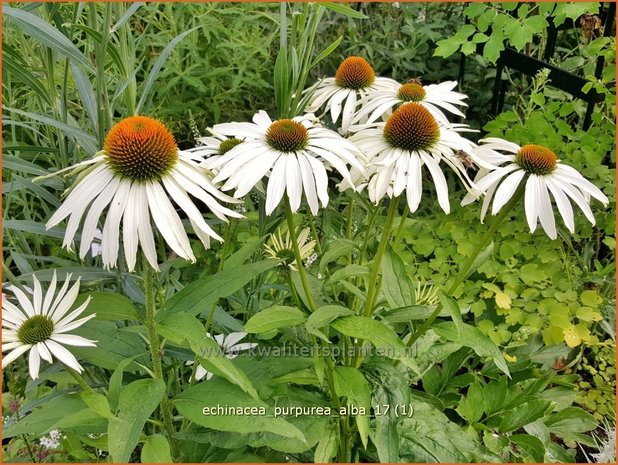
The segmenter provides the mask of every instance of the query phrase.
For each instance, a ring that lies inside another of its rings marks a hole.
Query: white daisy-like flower
[[[340,129],[343,134],[347,133],[360,100],[377,91],[387,91],[394,86],[400,86],[397,82],[390,78],[376,77],[372,66],[363,58],[356,56],[350,56],[341,63],[334,78],[326,78],[321,80],[314,86],[310,88],[305,92],[314,92],[306,109],[307,112],[315,112],[323,107],[325,112],[329,111],[333,123],[337,123],[341,115],[341,122]]]
[[[96,346],[95,342],[77,335],[66,333],[79,327],[96,315],[92,314],[78,319],[90,302],[90,297],[74,311],[68,313],[79,294],[80,278],[69,290],[70,273],[59,291],[56,295],[57,278],[55,271],[49,287],[45,294],[37,277],[33,275],[34,286],[32,300],[15,285],[8,288],[19,302],[19,307],[3,297],[2,306],[2,352],[11,351],[1,360],[3,369],[25,352],[30,351],[28,362],[31,379],[38,378],[41,358],[52,364],[54,357],[63,363],[79,372],[83,370],[75,356],[63,346]]]
[[[293,270],[297,270],[294,248],[290,235],[290,231],[287,230],[284,238],[280,229],[270,235],[270,244],[265,244],[265,251],[268,256],[274,259],[282,260],[281,266]],[[304,228],[298,235],[297,239],[301,257],[303,261],[310,259],[316,246],[316,239],[309,240],[310,228]]]
[[[91,159],[73,166],[71,170],[81,172],[64,202],[45,225],[49,229],[69,217],[63,243],[70,251],[75,234],[84,216],[79,255],[84,258],[92,243],[99,220],[104,210],[109,207],[104,223],[101,254],[104,268],[117,266],[120,230],[122,225],[124,251],[129,271],[135,268],[139,244],[152,268],[158,269],[157,256],[151,218],[170,248],[181,257],[195,262],[195,258],[185,229],[172,201],[182,209],[188,218],[194,231],[205,247],[209,247],[211,237],[219,241],[223,240],[207,223],[189,194],[204,203],[215,216],[224,221],[229,217],[241,218],[240,214],[221,205],[218,201],[238,203],[234,199],[223,193],[215,186],[206,169],[184,152],[178,150],[173,136],[163,124],[149,117],[133,116],[120,121],[110,131],[105,139],[104,148]]]
[[[492,215],[497,214],[515,194],[521,184],[525,181],[524,205],[529,231],[534,232],[539,222],[548,236],[552,239],[557,238],[557,233],[550,195],[551,194],[567,228],[571,233],[575,232],[574,216],[571,201],[578,205],[588,220],[594,225],[595,221],[589,202],[591,196],[607,206],[609,200],[601,191],[573,168],[560,162],[553,151],[543,146],[530,144],[522,147],[514,143],[498,138],[489,138],[479,141],[483,144],[475,149],[476,154],[484,158],[490,157],[506,164],[489,172],[480,172],[475,181],[478,188],[486,192],[482,206],[481,219],[483,219],[493,198]],[[461,203],[465,205],[475,200],[467,195]]]
[[[444,126],[434,118],[427,108],[418,103],[409,103],[398,108],[386,122],[379,122],[351,128],[358,131],[349,138],[367,155],[369,162],[369,181],[367,186],[370,200],[376,204],[386,195],[391,198],[400,196],[405,189],[408,204],[411,212],[416,211],[420,203],[422,191],[422,166],[427,167],[436,187],[438,201],[445,213],[450,213],[450,207],[447,182],[440,166],[442,161],[453,170],[462,181],[468,190],[479,196],[481,193],[467,175],[467,168],[474,164],[490,169],[494,166],[474,154],[473,149],[475,144],[461,136],[458,132],[469,131],[466,125]],[[349,187],[342,183],[342,187]]]
[[[232,332],[226,336],[222,334],[216,335],[213,337],[207,332],[207,337],[215,340],[221,348],[225,357],[232,359],[236,358],[240,352],[252,349],[258,345],[257,343],[238,343],[246,337],[247,333],[243,332]],[[196,368],[195,379],[200,380],[206,377],[207,381],[213,377],[213,373],[208,371],[201,364]],[[190,361],[185,364],[188,365],[192,365],[194,361]]]
[[[239,198],[245,196],[265,175],[269,176],[266,192],[266,214],[270,215],[280,203],[284,195],[288,195],[293,213],[297,211],[301,204],[303,191],[311,212],[316,216],[320,202],[324,208],[329,202],[327,169],[333,168],[347,181],[352,184],[347,165],[357,168],[360,172],[364,173],[363,156],[356,146],[333,131],[314,124],[312,115],[272,121],[265,111],[259,111],[253,118],[253,123],[225,123],[214,126],[215,131],[224,135],[244,140],[242,144],[237,145],[213,163],[212,169],[219,172],[213,182],[225,181],[222,190],[236,189],[234,197]]]
[[[199,146],[187,150],[186,152],[195,160],[203,163],[209,169],[219,158],[237,145],[242,143],[242,140],[235,138],[230,138],[218,133],[213,128],[208,128],[208,130],[212,135],[198,138]]]
[[[360,107],[353,118],[352,123],[364,122],[371,123],[384,116],[390,115],[393,108],[412,102],[422,105],[442,124],[447,126],[451,124],[443,110],[459,116],[466,117],[456,106],[468,106],[463,100],[468,97],[464,94],[452,91],[457,85],[457,81],[448,81],[437,84],[423,85],[417,80],[413,79],[402,85],[398,84],[388,89],[375,92],[362,99],[359,103]]]

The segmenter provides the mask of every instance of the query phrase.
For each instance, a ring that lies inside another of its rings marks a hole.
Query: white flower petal
[[[507,176],[497,189],[492,209],[492,214],[496,215],[500,210],[513,196],[525,174],[524,170],[518,170]]]
[[[51,340],[47,340],[46,343],[47,347],[52,354],[54,356],[60,361],[71,368],[75,369],[77,372],[81,373],[83,369],[74,356],[65,348],[59,344]]]
[[[14,361],[21,355],[31,348],[32,346],[28,344],[24,344],[16,348],[11,352],[6,355],[3,355],[2,360],[2,369],[5,369],[8,365]]]

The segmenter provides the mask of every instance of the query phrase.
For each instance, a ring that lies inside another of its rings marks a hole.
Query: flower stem
[[[365,303],[364,315],[367,317],[371,316],[379,293],[380,287],[378,281],[378,277],[381,266],[381,261],[389,241],[391,230],[398,207],[398,199],[392,199],[389,208],[383,230],[382,236],[375,257],[370,277],[368,283],[367,297]]]
[[[482,239],[477,245],[460,270],[453,283],[446,292],[446,295],[451,296],[456,289],[462,284],[469,274],[479,254],[484,250],[494,237],[494,234],[501,223],[506,219],[513,208],[519,201],[522,196],[524,191],[523,186],[521,186],[511,199],[502,209],[498,215],[493,220]],[[435,320],[441,311],[443,307],[440,302],[434,311],[429,317],[410,338],[406,345],[412,346],[427,330]]]
[[[162,366],[162,354],[160,348],[160,343],[156,327],[156,308],[154,286],[152,269],[145,263],[144,277],[145,283],[146,311],[145,323],[148,335],[149,345],[154,375],[156,379],[160,379],[164,381]],[[160,408],[163,418],[165,429],[168,436],[172,450],[172,455],[175,448],[174,431],[173,421],[169,401],[166,393],[161,401]]]
[[[303,265],[302,258],[298,242],[293,218],[293,214],[287,194],[285,194],[285,200],[284,198],[286,216],[290,238],[292,243],[298,271],[301,281],[311,312],[314,312],[317,308],[310,289],[309,286],[305,270]]]
[[[93,391],[92,387],[91,387],[81,375],[81,374],[74,369],[66,365],[64,365],[64,366],[66,370],[76,381],[79,386],[85,391]]]

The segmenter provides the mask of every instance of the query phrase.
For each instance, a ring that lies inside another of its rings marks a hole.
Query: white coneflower
[[[265,244],[265,253],[272,258],[282,260],[281,266],[293,270],[298,270],[294,253],[294,249],[289,230],[286,231],[285,239],[282,235],[281,229],[270,235],[270,245]],[[297,239],[300,252],[301,260],[309,262],[312,256],[316,245],[316,239],[309,240],[310,228],[304,228],[298,235]],[[310,266],[313,261],[306,266]],[[317,259],[317,254],[315,258]]]
[[[194,160],[202,162],[206,167],[210,168],[219,158],[237,145],[242,143],[242,140],[235,138],[229,138],[224,135],[217,133],[213,128],[208,128],[208,130],[211,134],[211,136],[201,137],[197,139],[201,145],[186,151]]]
[[[163,124],[149,117],[133,116],[120,121],[110,131],[105,139],[104,148],[91,159],[69,168],[81,172],[74,186],[63,203],[46,224],[49,229],[69,217],[62,246],[70,249],[81,220],[85,216],[79,252],[81,259],[88,253],[102,212],[108,207],[101,243],[103,264],[107,269],[117,265],[121,221],[123,234],[123,244],[129,272],[135,268],[138,247],[140,243],[147,260],[153,268],[158,269],[156,248],[151,222],[151,217],[163,237],[172,250],[185,259],[196,261],[189,240],[173,202],[185,212],[196,234],[206,248],[211,238],[223,240],[206,222],[190,195],[200,200],[221,220],[227,221],[226,216],[240,218],[239,214],[221,205],[218,201],[237,202],[218,190],[205,169],[184,152],[178,150],[173,136]]]
[[[433,179],[436,189],[439,204],[447,214],[450,210],[447,181],[440,166],[441,161],[451,168],[464,183],[465,187],[480,196],[466,172],[470,162],[489,168],[493,166],[471,152],[474,144],[460,135],[457,131],[467,131],[467,127],[460,125],[449,127],[441,125],[426,108],[418,103],[409,103],[398,108],[387,121],[357,127],[358,132],[349,138],[369,157],[369,172],[368,192],[371,201],[377,203],[386,195],[392,198],[401,195],[405,189],[410,212],[416,211],[420,203],[422,191],[422,167],[426,166]],[[470,159],[464,159],[458,155],[459,150],[467,153]]]
[[[303,191],[311,211],[315,216],[318,212],[320,202],[324,208],[329,202],[327,169],[333,168],[352,185],[347,165],[351,165],[364,173],[364,167],[359,159],[362,155],[358,148],[335,132],[312,123],[313,115],[307,115],[290,119],[281,119],[273,122],[265,111],[259,111],[253,118],[253,123],[226,123],[217,125],[213,128],[219,133],[245,140],[242,144],[237,145],[211,165],[218,173],[213,182],[225,181],[222,190],[236,189],[234,195],[237,199],[247,194],[264,176],[268,175],[265,210],[268,215],[272,213],[287,192],[293,213],[300,207]]]
[[[389,78],[376,77],[373,68],[364,58],[356,56],[350,56],[341,63],[334,78],[326,78],[321,80],[306,92],[314,92],[306,111],[313,113],[324,107],[324,111],[330,111],[331,120],[335,123],[341,118],[341,132],[346,133],[352,122],[353,116],[361,99],[376,91],[388,90],[399,83]]]
[[[55,271],[49,287],[45,295],[37,277],[33,275],[34,288],[32,302],[25,293],[15,286],[9,288],[19,303],[19,307],[10,302],[7,298],[3,298],[2,307],[2,352],[11,351],[2,360],[2,369],[29,350],[29,372],[32,379],[38,378],[41,358],[49,363],[53,362],[52,356],[79,372],[83,370],[75,357],[62,345],[75,346],[97,346],[94,341],[67,332],[75,329],[96,316],[94,314],[78,319],[90,302],[90,297],[80,306],[68,314],[79,293],[80,278],[67,292],[71,275],[68,275],[62,287],[55,297],[57,280]]]
[[[371,123],[386,115],[390,115],[393,108],[413,102],[423,105],[439,122],[446,126],[450,125],[449,120],[443,112],[445,110],[458,116],[464,117],[464,114],[455,106],[468,106],[463,100],[468,96],[452,91],[457,85],[457,81],[449,81],[437,84],[423,85],[416,80],[410,80],[406,84],[394,86],[389,89],[373,93],[362,99],[359,103],[360,108],[353,118],[352,123],[364,122]]]
[[[594,225],[595,221],[589,202],[592,196],[607,206],[608,199],[599,189],[587,180],[575,169],[560,162],[554,152],[543,146],[533,144],[521,146],[498,138],[488,138],[481,141],[482,145],[475,149],[476,154],[484,158],[492,157],[507,164],[487,173],[480,173],[475,182],[478,188],[486,192],[482,205],[481,220],[485,215],[493,198],[492,214],[497,214],[515,194],[521,184],[525,181],[525,194],[524,203],[527,222],[531,232],[534,232],[539,222],[546,233],[552,240],[557,237],[554,214],[550,197],[550,192],[567,228],[571,233],[575,232],[574,216],[571,201],[576,203],[590,222]],[[462,201],[464,205],[472,202],[474,198],[468,196]]]
[[[207,337],[215,340],[220,346],[225,357],[231,359],[236,358],[240,352],[252,349],[258,345],[257,343],[238,343],[246,337],[247,333],[243,332],[233,332],[227,335],[220,334],[213,337],[207,332]],[[207,381],[213,377],[213,373],[208,371],[200,364],[197,366],[195,374],[195,379],[200,380],[206,377]],[[192,365],[194,361],[190,361],[185,364],[188,365]]]

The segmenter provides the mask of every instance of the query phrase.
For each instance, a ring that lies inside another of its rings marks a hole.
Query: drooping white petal
[[[569,200],[562,190],[560,186],[554,183],[553,179],[550,176],[545,178],[545,183],[555,199],[556,204],[567,228],[572,234],[575,232],[575,227],[573,210]]]
[[[527,219],[527,222],[531,232],[534,232],[536,228],[539,211],[539,202],[540,204],[539,196],[537,192],[537,184],[535,181],[535,175],[530,175],[526,183],[525,192],[525,211]]]
[[[496,215],[500,210],[513,196],[525,174],[525,171],[521,170],[517,170],[506,177],[506,178],[497,189],[495,194],[495,198],[492,209],[492,214]]]
[[[102,250],[101,257],[105,268],[115,267],[117,262],[119,246],[120,223],[128,200],[128,196],[131,186],[131,182],[127,180],[122,180],[119,185],[110,206],[103,229],[103,238],[101,242]]]
[[[448,186],[443,173],[439,166],[433,158],[422,154],[422,159],[429,170],[435,183],[438,200],[438,202],[447,215],[450,211],[450,206],[448,194]]]
[[[6,355],[3,355],[2,360],[2,369],[5,369],[9,364],[17,359],[21,355],[31,348],[32,346],[28,344],[24,344],[16,348],[11,352]]]
[[[40,358],[38,350],[36,345],[31,348],[29,355],[29,359],[28,364],[30,377],[33,379],[37,379],[39,375],[40,362]]]
[[[301,205],[302,195],[302,177],[297,159],[294,153],[286,154],[286,172],[287,186],[286,190],[289,198],[292,211],[296,212]]]
[[[75,357],[65,348],[61,345],[49,339],[45,342],[47,347],[52,354],[54,356],[60,361],[66,365],[80,373],[84,370],[82,367],[77,361]]]
[[[286,180],[286,160],[284,156],[281,156],[277,161],[274,166],[268,182],[267,189],[266,203],[265,210],[267,215],[271,214],[280,202],[285,192]]]
[[[548,191],[543,176],[538,176],[536,181],[537,183],[537,191],[540,199],[539,212],[539,219],[544,230],[551,239],[556,239],[557,235],[555,224],[555,220]]]
[[[54,334],[49,338],[61,344],[84,347],[92,347],[96,346],[95,342],[85,338],[77,335],[65,334]]]

